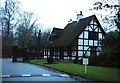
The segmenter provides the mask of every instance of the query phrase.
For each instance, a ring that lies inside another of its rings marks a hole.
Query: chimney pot
[[[79,22],[79,20],[83,18],[82,11],[80,11],[80,14],[77,14],[77,22]]]
[[[71,18],[68,22],[71,23],[73,22]]]

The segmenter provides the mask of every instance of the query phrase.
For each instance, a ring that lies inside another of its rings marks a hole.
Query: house
[[[81,13],[77,15],[77,21],[72,21],[71,19],[67,25],[66,25],[64,29],[54,28],[53,29],[53,30],[49,38],[49,42],[48,43],[44,49],[44,58],[48,58],[50,56],[54,56],[56,60],[57,59],[65,59],[74,60],[76,58],[78,60],[82,59],[82,58],[87,56],[96,55],[96,56],[100,54],[102,50],[100,42],[104,37],[105,35],[105,33],[98,20],[96,16],[94,15],[84,18],[82,18],[82,13],[80,12]]]

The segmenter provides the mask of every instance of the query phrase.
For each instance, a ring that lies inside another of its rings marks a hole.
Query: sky
[[[47,27],[51,27],[64,28],[67,24],[70,18],[71,19],[74,21],[76,21],[76,16],[81,10],[83,14],[83,17],[86,17],[91,15],[94,13],[90,13],[89,10],[89,9],[92,4],[92,0],[28,0],[30,1],[26,0],[18,0],[21,2],[21,6],[22,10],[29,11],[29,12],[33,12],[40,18],[39,22],[44,26]]]
[[[110,13],[106,11],[98,11],[100,12],[93,11],[89,11],[89,9],[93,8],[93,3],[95,0],[19,0],[17,0],[21,2],[20,7],[22,11],[32,12],[36,15],[39,20],[38,21],[41,25],[43,30],[53,29],[51,28],[55,27],[57,28],[61,28],[63,29],[67,24],[70,19],[73,19],[71,20],[76,21],[77,15],[81,10],[83,14],[83,18],[95,14],[100,22],[103,28],[106,27],[108,27],[107,23],[106,25],[105,23],[104,26],[101,20],[101,17],[97,14],[100,14],[109,15]],[[100,0],[96,0],[97,1],[98,1]]]

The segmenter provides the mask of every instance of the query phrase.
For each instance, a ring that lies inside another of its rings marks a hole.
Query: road
[[[42,67],[35,65],[25,63],[17,62],[12,62],[12,60],[10,59],[3,59],[2,62],[2,73],[1,77],[3,78],[2,81],[75,81],[75,79],[70,78],[69,75],[63,74],[59,72],[52,71]]]
[[[51,70],[43,67],[31,64],[19,62],[12,62],[12,60],[10,59],[2,59],[1,61],[0,59],[0,64],[2,64],[2,75],[0,75],[0,78],[2,78],[3,83],[5,82],[6,83],[8,81],[10,81],[10,83],[14,83],[16,81],[22,81],[20,82],[27,81],[31,82],[36,81],[49,81],[53,82],[54,81],[55,83],[58,82],[74,82],[76,83],[76,81],[82,82],[85,81],[93,81],[88,79],[82,78],[77,78],[77,79],[74,77],[72,77],[64,73],[62,73],[58,71]]]

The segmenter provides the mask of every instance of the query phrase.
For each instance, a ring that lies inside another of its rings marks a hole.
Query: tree
[[[29,12],[23,12],[23,14],[21,14],[21,18],[20,18],[18,27],[16,32],[16,36],[18,41],[18,46],[24,48],[32,48],[32,47],[35,42],[34,38],[35,40],[34,36],[35,37],[37,36],[35,35],[34,35],[34,31],[35,29],[35,33],[36,34],[36,30],[39,26],[38,27],[37,20],[39,19],[35,18],[35,15],[33,13]]]
[[[117,13],[117,19],[115,19],[115,22],[118,29],[120,30],[120,8]]]
[[[106,34],[105,39],[103,39],[102,44],[103,48],[103,52],[102,53],[103,57],[105,57],[105,61],[108,61],[106,63],[110,65],[108,66],[113,66],[120,67],[119,62],[119,58],[120,50],[119,52],[120,46],[119,44],[120,40],[120,36],[118,31],[113,31],[115,32],[110,32]]]
[[[42,36],[42,47],[43,47],[49,42],[48,39],[50,35],[50,31],[46,32],[44,32]]]
[[[4,3],[1,5],[5,4],[3,5],[5,6],[1,7],[1,17],[2,21],[1,19],[2,28],[2,32],[3,36],[7,36],[9,39],[10,33],[12,33],[12,31],[16,23],[17,22],[12,22],[15,21],[17,13],[18,13],[19,9],[18,4],[19,6],[19,2],[15,0],[6,0],[5,3]]]
[[[118,31],[113,31],[115,32],[110,32],[106,34],[105,39],[102,40],[102,43],[103,49],[104,50],[103,53],[105,52],[108,53],[112,54],[109,52],[115,51],[116,47],[118,49],[120,49],[120,48],[118,48],[119,41],[118,38],[119,40],[119,35]]]
[[[1,12],[0,13],[1,22],[0,20],[1,23],[0,24],[2,28],[2,43],[3,41],[2,45],[3,53],[2,51],[3,55],[10,55],[11,50],[10,49],[12,48],[10,48],[13,44],[13,38],[14,40],[13,35],[13,30],[15,27],[16,23],[15,19],[16,21],[16,16],[19,10],[19,5],[18,7],[19,3],[17,0],[6,0],[3,2],[1,2],[0,9]]]
[[[39,30],[38,35],[36,37],[36,45],[35,45],[37,50],[41,50],[42,48],[42,35],[41,30]]]
[[[120,7],[118,3],[119,3],[118,0],[94,0],[93,4],[93,8],[89,10],[93,10],[100,11],[99,15],[101,16],[103,23],[105,23],[110,26],[108,26],[107,28],[106,26],[107,30],[113,29],[114,27],[118,27],[116,28],[120,29]],[[107,11],[105,12],[110,14],[104,14],[106,13],[102,14],[104,13],[100,13],[104,11],[104,12]]]

